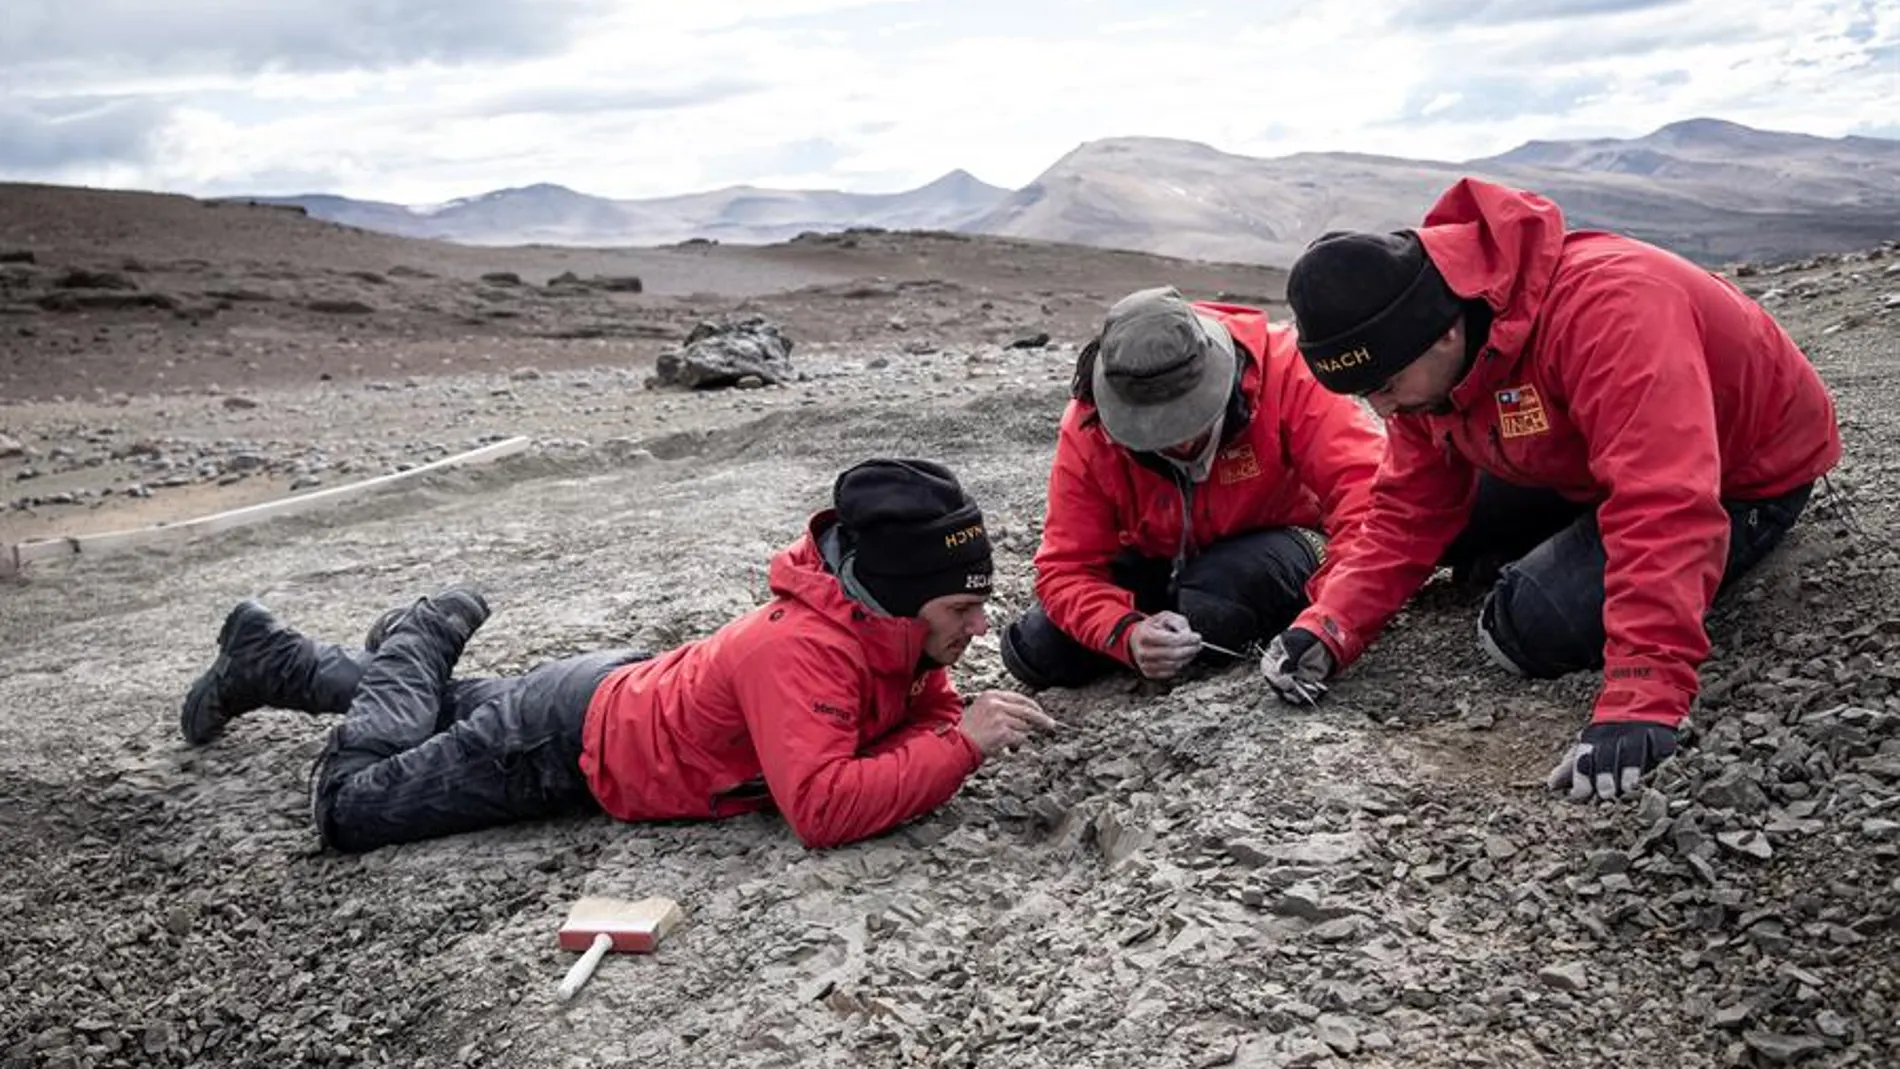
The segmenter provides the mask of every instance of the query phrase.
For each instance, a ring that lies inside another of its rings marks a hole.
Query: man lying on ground
[[[1030,698],[1001,690],[982,693],[966,708],[947,676],[973,638],[985,633],[993,563],[982,515],[949,470],[927,460],[870,460],[841,473],[834,485],[834,506],[811,517],[806,533],[771,562],[772,599],[709,636],[659,655],[620,649],[571,657],[507,678],[452,678],[456,660],[490,611],[481,594],[457,586],[385,614],[371,629],[365,654],[318,642],[290,629],[256,601],[241,602],[223,622],[217,659],[189,690],[180,717],[186,742],[205,745],[241,714],[263,706],[342,714],[312,770],[312,819],[325,845],[351,852],[594,808],[621,820],[716,819],[776,806],[805,845],[822,848],[872,836],[942,805],[986,759],[1056,725]]]

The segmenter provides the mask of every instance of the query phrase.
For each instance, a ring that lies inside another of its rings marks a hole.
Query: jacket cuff
[[[960,725],[951,728],[946,734],[952,737],[951,741],[960,751],[963,761],[962,776],[966,777],[975,772],[984,762],[984,755],[971,738],[962,731]]]
[[[1132,650],[1131,635],[1133,628],[1146,618],[1146,614],[1137,611],[1125,614],[1111,629],[1106,640],[1106,645],[1102,652],[1132,667],[1134,663]]]
[[[1364,645],[1353,630],[1320,606],[1312,606],[1300,614],[1291,626],[1306,630],[1316,636],[1332,657],[1335,676],[1355,662],[1364,651]]]
[[[1619,682],[1606,684],[1595,704],[1591,723],[1643,722],[1658,723],[1675,729],[1687,718],[1693,694],[1666,683]]]

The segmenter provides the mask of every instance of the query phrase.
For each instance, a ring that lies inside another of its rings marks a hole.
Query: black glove
[[[1328,689],[1325,682],[1334,669],[1332,654],[1316,634],[1302,628],[1292,628],[1275,637],[1268,645],[1261,659],[1261,671],[1267,683],[1283,701],[1295,704],[1315,705]]]
[[[1550,790],[1567,790],[1570,801],[1580,802],[1595,797],[1607,801],[1636,790],[1645,774],[1675,753],[1678,747],[1678,731],[1669,725],[1648,721],[1592,723],[1582,731],[1577,742],[1551,772],[1547,782]]]

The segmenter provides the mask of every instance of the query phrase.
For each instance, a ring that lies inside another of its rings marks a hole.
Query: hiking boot
[[[361,672],[361,664],[343,647],[317,643],[286,626],[259,601],[246,599],[228,613],[218,635],[219,653],[213,664],[191,685],[180,711],[180,727],[183,738],[191,745],[203,745],[217,736],[232,719],[265,706],[317,713],[347,711]]]

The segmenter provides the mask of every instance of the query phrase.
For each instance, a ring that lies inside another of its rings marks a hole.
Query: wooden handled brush
[[[590,979],[602,958],[609,952],[632,953],[651,953],[659,941],[684,918],[676,902],[662,897],[652,897],[636,901],[590,896],[576,901],[558,932],[558,942],[563,949],[585,952],[571,968],[557,990],[559,999],[566,1002]]]

